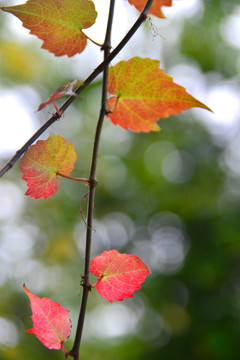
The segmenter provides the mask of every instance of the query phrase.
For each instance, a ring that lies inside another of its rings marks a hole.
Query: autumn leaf
[[[32,310],[32,314],[33,328],[26,331],[29,333],[35,334],[37,338],[41,341],[43,345],[50,349],[63,349],[63,343],[67,340],[69,336],[71,331],[71,327],[70,312],[59,304],[58,302],[54,302],[46,297],[42,298],[38,297],[26,288],[24,283],[23,288],[28,297],[30,301],[30,305]]]
[[[28,189],[25,194],[38,199],[42,197],[46,198],[55,193],[59,185],[59,180],[58,173],[65,175],[69,175],[73,168],[77,157],[73,144],[68,142],[60,135],[52,135],[46,140],[40,140],[29,148],[21,159],[21,164],[20,168],[23,174],[22,178],[28,183]]]
[[[134,255],[122,254],[115,250],[112,250],[104,252],[100,255],[93,258],[91,264],[90,271],[94,274],[99,277],[95,285],[94,285],[101,296],[110,302],[114,300],[123,300],[124,298],[133,297],[132,293],[136,290],[141,288],[141,284],[150,272],[149,268],[142,262],[140,258]]]
[[[61,115],[61,114],[55,102],[58,99],[64,96],[77,96],[77,94],[73,91],[75,87],[83,83],[77,79],[70,81],[56,89],[52,94],[51,92],[50,98],[46,101],[40,104],[37,111],[38,111],[42,110],[45,106],[51,103],[53,103],[54,106],[58,114]]]
[[[160,18],[164,18],[165,17],[161,9],[162,6],[172,6],[172,0],[154,0],[149,12],[149,14],[151,14],[156,16]],[[146,4],[146,0],[128,0],[129,3],[133,5],[134,5],[137,10],[142,11],[144,7]]]
[[[67,55],[70,57],[83,51],[87,44],[87,37],[83,34],[82,29],[86,29],[94,24],[97,15],[94,4],[91,0],[28,0],[25,4],[14,6],[5,7],[5,6],[0,7],[1,10],[11,13],[17,17],[23,22],[23,26],[30,30],[30,33],[36,35],[39,39],[43,40],[42,48],[46,49],[58,56]]]
[[[160,130],[156,122],[160,117],[167,117],[172,114],[176,114],[186,109],[194,107],[200,107],[211,111],[208,107],[187,93],[183,87],[173,82],[173,78],[165,73],[163,69],[159,69],[159,61],[146,58],[135,57],[125,61],[121,61],[114,66],[109,68],[109,76],[108,91],[112,96],[108,101],[109,108],[113,111],[107,114],[114,124],[118,124],[125,129],[130,129],[136,132],[147,132]]]

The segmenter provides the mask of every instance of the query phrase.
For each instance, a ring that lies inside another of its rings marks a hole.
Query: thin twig
[[[98,121],[96,129],[93,149],[91,166],[89,180],[89,190],[88,205],[87,224],[86,237],[85,260],[84,274],[82,283],[83,289],[82,301],[80,309],[79,318],[73,347],[70,353],[74,355],[74,360],[78,360],[84,321],[86,312],[87,301],[89,292],[91,290],[90,273],[90,268],[91,248],[92,238],[93,218],[94,204],[96,177],[97,163],[99,146],[102,127],[105,116],[108,113],[107,98],[108,70],[109,65],[107,65],[103,71],[102,92],[101,107]],[[102,49],[104,52],[104,61],[108,57],[111,47],[111,33],[114,10],[115,0],[111,0],[110,3],[107,28],[104,42]]]
[[[82,85],[77,88],[75,92],[78,95],[95,79],[116,56],[124,47],[141,25],[147,18],[147,14],[152,4],[153,0],[148,0],[144,9],[137,20],[134,24],[129,31],[118,45],[108,56],[89,76]],[[49,128],[54,122],[60,118],[59,114],[55,113],[27,142],[22,146],[8,162],[4,165],[0,171],[0,177],[4,175],[4,174],[11,169],[16,162],[24,153],[33,142],[41,136],[43,132]],[[71,96],[64,103],[59,110],[62,115],[64,112],[76,98],[76,96]]]

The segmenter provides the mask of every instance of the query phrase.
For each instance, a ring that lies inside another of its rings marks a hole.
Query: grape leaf
[[[59,110],[56,105],[55,101],[60,98],[64,96],[77,96],[77,94],[72,90],[77,86],[83,84],[82,82],[77,79],[70,81],[56,89],[52,94],[51,92],[50,98],[46,101],[40,104],[37,111],[38,111],[42,110],[45,106],[51,103],[53,103],[56,110],[59,115],[61,115],[60,111]]]
[[[172,0],[154,0],[149,12],[149,14],[151,14],[156,16],[160,18],[165,18],[164,14],[162,12],[161,7],[164,6],[172,6]],[[135,6],[137,10],[142,11],[143,9],[146,4],[146,0],[128,0],[129,3]]]
[[[91,0],[28,0],[25,4],[14,6],[5,7],[5,6],[0,7],[1,10],[11,13],[20,19],[25,27],[29,29],[31,34],[37,35],[43,42],[42,48],[46,49],[58,56],[67,55],[70,57],[83,51],[87,44],[87,39],[82,30],[93,25],[97,15],[94,4]]]
[[[28,189],[25,194],[38,199],[42,197],[46,198],[55,193],[59,185],[59,179],[57,175],[58,172],[64,175],[69,175],[73,168],[77,157],[73,144],[68,142],[60,135],[50,135],[47,140],[39,140],[36,144],[31,146],[26,152],[22,158],[20,168],[23,174],[22,178],[28,183]]]
[[[54,302],[46,297],[42,298],[38,297],[26,288],[24,283],[23,288],[29,299],[32,312],[33,328],[26,331],[35,335],[41,341],[43,345],[50,349],[59,349],[63,348],[63,343],[67,340],[69,336],[71,331],[71,327],[70,312],[66,309],[61,306],[58,302]]]
[[[98,277],[95,287],[101,296],[110,302],[117,300],[119,301],[129,297],[133,297],[132,293],[136,290],[141,288],[141,284],[150,272],[149,268],[142,262],[140,258],[134,255],[126,254],[120,254],[117,250],[104,251],[101,255],[100,255],[93,258],[91,262],[90,271]]]
[[[108,116],[114,124],[118,124],[125,129],[130,129],[136,132],[148,132],[152,130],[157,131],[159,128],[155,121],[162,117],[167,117],[172,114],[176,114],[186,109],[193,107],[200,107],[211,111],[208,107],[187,93],[183,87],[173,82],[173,78],[168,75],[161,69],[159,69],[159,61],[146,58],[134,57],[126,61],[121,61],[114,66],[109,68],[109,75],[108,92],[113,96],[108,99],[108,104],[111,111]]]

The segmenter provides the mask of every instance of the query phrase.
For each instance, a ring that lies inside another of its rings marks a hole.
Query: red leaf
[[[69,336],[71,331],[71,327],[70,312],[66,309],[61,306],[58,302],[54,302],[46,297],[42,298],[37,296],[27,289],[25,285],[23,285],[24,290],[29,298],[32,311],[33,328],[27,331],[28,332],[36,335],[37,338],[41,341],[43,345],[50,349],[58,349],[62,348],[63,343],[67,340]]]
[[[42,197],[46,198],[55,193],[59,185],[59,179],[57,175],[58,172],[64,175],[69,175],[73,168],[77,157],[73,144],[68,142],[60,135],[52,135],[46,140],[39,140],[36,144],[31,146],[26,152],[22,158],[20,168],[23,174],[22,178],[28,183],[28,189],[25,194],[38,199]]]
[[[49,99],[43,103],[40,104],[37,111],[38,111],[42,110],[45,106],[51,103],[53,103],[58,113],[60,113],[55,103],[56,100],[64,96],[76,96],[78,95],[74,92],[74,88],[79,85],[83,83],[77,79],[75,79],[75,80],[67,82],[67,83],[59,87],[53,92],[51,94]]]
[[[137,132],[147,132],[160,130],[156,122],[160,117],[167,117],[172,114],[176,114],[186,109],[193,107],[199,107],[210,110],[208,107],[187,93],[183,87],[173,82],[173,78],[168,75],[161,69],[159,69],[159,61],[146,58],[135,57],[125,61],[121,61],[114,66],[109,68],[109,77],[108,92],[113,95],[108,101],[109,107],[113,112],[108,114],[113,123],[119,125],[125,129],[130,129]]]
[[[134,255],[122,254],[115,250],[111,250],[104,252],[100,255],[93,258],[91,264],[90,271],[94,274],[99,277],[95,286],[101,296],[110,302],[114,300],[123,300],[124,298],[133,297],[132,293],[136,290],[141,288],[141,284],[150,272],[149,268],[142,262],[140,258]]]
[[[162,6],[172,6],[172,0],[154,0],[149,12],[149,14],[155,15],[156,16],[160,18],[164,18],[165,17],[161,9]],[[130,4],[134,5],[139,11],[142,11],[144,7],[146,4],[146,0],[128,0]]]
[[[23,22],[23,26],[30,29],[30,33],[38,36],[43,42],[42,48],[46,49],[53,53],[57,56],[68,55],[69,57],[82,52],[87,44],[87,39],[81,30],[87,28],[93,25],[97,15],[93,1],[89,0],[28,0],[25,4],[14,6],[4,7],[0,7],[4,11],[11,13],[17,17]]]

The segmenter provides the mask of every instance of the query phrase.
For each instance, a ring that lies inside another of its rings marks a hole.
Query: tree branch
[[[118,45],[107,57],[89,76],[82,85],[77,88],[75,92],[78,95],[95,79],[116,56],[124,47],[141,25],[147,18],[147,14],[152,4],[153,0],[147,0],[145,7],[137,20],[134,24],[129,31]],[[10,170],[16,162],[25,152],[32,143],[37,139],[57,120],[62,116],[56,113],[33,135],[0,170],[0,177]],[[65,110],[69,107],[76,97],[71,95],[64,103],[59,110],[60,113],[63,114]]]

